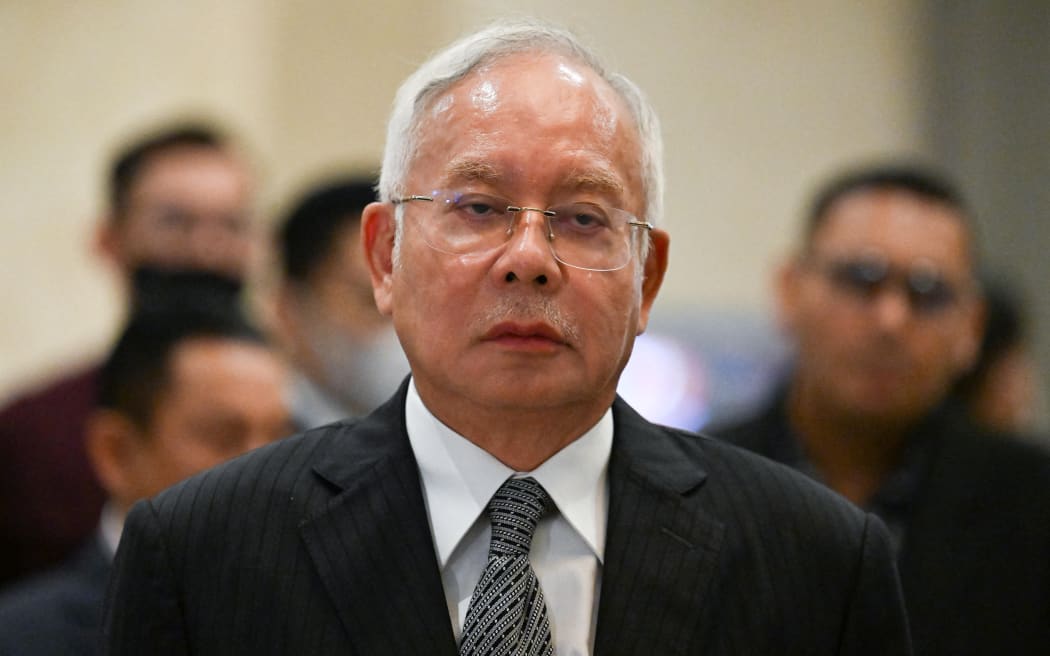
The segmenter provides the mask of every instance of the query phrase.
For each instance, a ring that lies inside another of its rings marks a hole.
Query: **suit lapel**
[[[646,422],[619,398],[613,408],[616,425],[613,450],[609,465],[610,495],[608,529],[594,654],[678,654],[698,639],[711,623],[697,620],[706,616],[724,534],[724,525],[703,512],[696,492],[707,477],[686,445],[665,429]]]
[[[330,595],[357,654],[395,653],[400,654],[455,655],[456,648],[428,523],[417,469],[404,426],[405,385],[394,399],[332,441],[332,447],[315,468],[316,474],[334,490],[326,508],[301,526],[301,534],[316,569]]]

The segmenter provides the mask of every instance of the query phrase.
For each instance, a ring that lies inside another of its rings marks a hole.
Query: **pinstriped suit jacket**
[[[453,656],[456,652],[416,466],[404,429],[405,385],[391,401],[366,418],[334,424],[276,443],[198,476],[136,506],[128,518],[109,591],[105,631],[109,654],[209,654],[400,655]],[[595,647],[595,654],[778,654],[866,654],[882,656],[911,653],[897,579],[885,529],[875,520],[793,471],[705,437],[652,425],[618,399],[614,405],[615,437],[609,468],[610,503]]]

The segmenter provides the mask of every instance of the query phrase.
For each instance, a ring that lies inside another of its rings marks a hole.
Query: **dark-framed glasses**
[[[870,301],[890,286],[900,291],[908,301],[910,308],[916,315],[933,316],[941,314],[958,305],[963,295],[971,291],[972,286],[955,283],[948,279],[932,261],[919,259],[906,269],[892,266],[884,256],[869,253],[864,255],[823,259],[815,258],[806,259],[806,264],[820,272],[837,290],[860,300]]]
[[[652,229],[652,224],[639,220],[627,211],[591,202],[573,202],[546,208],[516,206],[507,199],[489,194],[454,190],[436,190],[424,195],[412,195],[392,200],[395,205],[418,201],[433,205],[433,211],[415,222],[425,241],[431,248],[448,254],[463,255],[485,252],[500,247],[512,238],[516,218],[527,211],[541,213],[545,220],[545,234],[553,255],[560,262],[571,267],[595,271],[613,271],[623,268],[630,260],[634,228]]]

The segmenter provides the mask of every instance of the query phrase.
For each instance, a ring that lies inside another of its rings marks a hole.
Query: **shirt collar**
[[[425,407],[412,380],[409,386],[406,402],[406,429],[421,475],[430,524],[440,566],[444,567],[464,536],[482,513],[492,496],[507,478],[517,475],[534,477],[550,495],[561,515],[586,542],[600,562],[604,557],[607,499],[607,467],[611,449],[614,429],[611,408],[585,433],[531,472],[516,472],[470,441],[441,422]]]
[[[122,533],[125,516],[116,507],[113,501],[109,500],[103,506],[100,517],[99,529],[99,533],[106,552],[109,557],[113,558],[117,550]]]

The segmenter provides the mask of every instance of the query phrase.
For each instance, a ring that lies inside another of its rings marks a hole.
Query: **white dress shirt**
[[[424,405],[412,381],[406,403],[407,432],[420,470],[428,517],[438,559],[451,622],[458,639],[474,589],[486,564],[491,528],[484,510],[492,496],[507,478],[514,476],[532,476],[546,489],[556,507],[539,522],[529,557],[545,596],[555,650],[559,656],[584,656],[592,653],[605,540],[607,509],[607,467],[613,439],[613,422],[610,408],[590,430],[531,472],[516,472],[439,421]]]
[[[113,501],[107,500],[102,508],[98,530],[104,548],[108,555],[111,559],[115,556],[121,536],[125,519],[125,515],[116,508]]]

